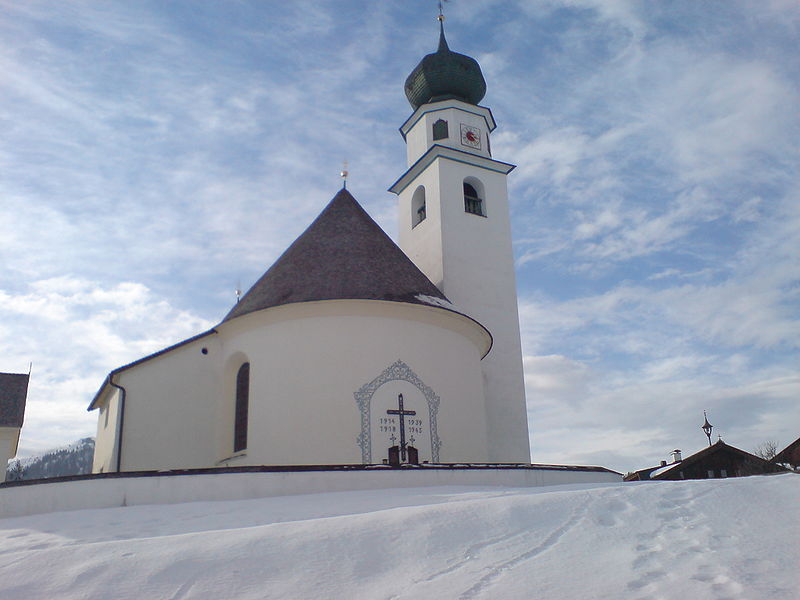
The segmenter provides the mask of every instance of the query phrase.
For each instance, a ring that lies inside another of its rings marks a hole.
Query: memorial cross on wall
[[[406,461],[406,447],[407,445],[405,435],[405,421],[403,417],[416,415],[416,411],[410,410],[404,410],[403,403],[403,394],[398,394],[398,410],[391,409],[387,410],[387,414],[399,416],[400,432],[400,443],[401,461],[405,463]]]

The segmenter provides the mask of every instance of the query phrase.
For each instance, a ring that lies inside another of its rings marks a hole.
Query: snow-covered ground
[[[0,520],[0,599],[231,599],[294,598],[376,599],[525,598],[549,600],[573,599],[800,599],[800,476],[790,475],[690,482],[655,482],[518,489],[478,488],[439,488],[344,492],[235,501],[127,507],[55,513]]]

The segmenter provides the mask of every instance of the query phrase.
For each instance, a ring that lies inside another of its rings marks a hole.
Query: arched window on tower
[[[448,122],[442,119],[438,119],[433,125],[433,140],[447,139],[449,137],[448,130]]]
[[[236,394],[235,413],[234,436],[234,446],[233,451],[236,452],[246,449],[247,445],[248,416],[249,394],[250,368],[250,362],[243,363],[237,372],[236,381]]]
[[[411,217],[412,221],[412,229],[426,218],[426,195],[424,186],[420,185],[415,191],[412,198],[412,213]]]
[[[469,178],[463,182],[463,192],[464,196],[465,212],[476,215],[485,217],[486,213],[483,196],[483,186],[476,178]]]

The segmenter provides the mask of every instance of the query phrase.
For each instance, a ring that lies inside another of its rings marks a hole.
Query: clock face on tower
[[[465,146],[477,149],[481,149],[481,132],[478,128],[462,124],[461,125],[461,144]]]

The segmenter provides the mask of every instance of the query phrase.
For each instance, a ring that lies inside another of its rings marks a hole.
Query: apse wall
[[[271,464],[276,465],[379,463],[387,456],[390,434],[399,443],[398,418],[394,417],[394,431],[382,432],[380,419],[390,420],[385,409],[394,407],[401,392],[407,405],[415,409],[412,423],[419,422],[414,445],[420,447],[420,459],[435,462],[486,462],[488,455],[480,363],[491,342],[487,332],[471,319],[445,309],[404,303],[368,300],[333,300],[279,306],[240,317],[219,326],[226,369],[232,371],[241,359],[230,361],[229,357],[246,357],[250,363],[249,430],[247,450],[224,460],[227,465]],[[219,441],[229,436],[230,426],[220,419]],[[231,374],[227,374],[225,395],[233,393]]]

